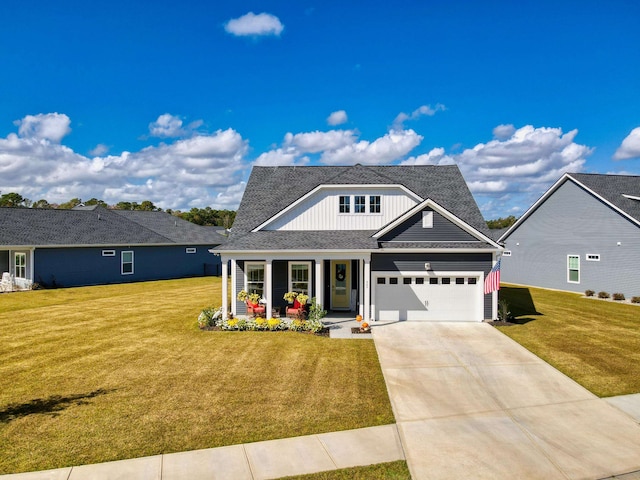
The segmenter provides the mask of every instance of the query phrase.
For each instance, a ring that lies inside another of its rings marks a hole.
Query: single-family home
[[[193,224],[164,212],[113,210],[98,206],[80,207],[70,209],[0,208],[0,274],[4,274],[5,282],[18,289],[29,289],[34,282],[44,287],[61,287],[117,283],[221,274],[220,259],[208,251],[226,240],[220,230]]]
[[[496,261],[501,248],[489,235],[485,222],[457,166],[356,166],[253,167],[228,242],[213,249],[222,256],[223,311],[239,315],[246,315],[246,305],[237,299],[237,292],[259,293],[266,305],[266,313],[286,306],[284,294],[291,291],[306,294],[331,311],[351,312],[373,320],[418,320],[480,321],[497,317],[497,293],[484,294],[483,281]],[[225,278],[231,277],[231,304],[229,309]]]
[[[500,237],[499,241],[504,243],[505,249],[501,263],[501,278],[504,282],[578,292],[589,290],[624,294],[626,298],[640,295],[640,176],[573,173],[566,173]]]

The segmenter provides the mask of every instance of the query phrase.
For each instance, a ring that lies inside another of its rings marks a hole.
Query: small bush
[[[498,303],[498,319],[499,321],[508,322],[514,318],[509,310],[508,302],[505,299],[501,299]]]
[[[586,290],[585,292],[585,296],[590,297],[594,296],[595,292],[596,291],[590,290]]]
[[[637,304],[640,303],[640,296],[635,296],[631,298],[631,303]]]
[[[204,328],[217,326],[218,321],[222,318],[222,309],[211,306],[203,309],[199,315],[197,320],[199,328],[204,329]]]
[[[620,301],[626,300],[624,294],[620,293],[614,293],[612,296],[613,300]]]
[[[610,295],[606,292],[602,291],[598,293],[598,298],[602,299],[606,299],[610,297]]]

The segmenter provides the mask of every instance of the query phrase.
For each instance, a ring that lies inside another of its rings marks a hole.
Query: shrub
[[[640,296],[635,296],[631,298],[631,303],[637,304],[640,303]]]
[[[204,328],[217,326],[218,322],[221,320],[222,314],[222,307],[218,308],[211,306],[203,309],[199,315],[197,320],[199,328],[203,329]]]
[[[247,330],[258,331],[266,330],[268,328],[267,321],[264,317],[258,317],[252,320],[248,320],[246,323],[246,328]]]
[[[296,319],[292,319],[288,326],[289,330],[294,331],[303,331],[307,330],[307,323],[306,321],[301,319],[295,318]]]
[[[595,292],[596,291],[590,290],[586,290],[585,292],[585,296],[590,297],[594,296]]]
[[[505,299],[501,299],[498,303],[498,320],[500,321],[507,322],[514,318],[509,310],[508,302]]]
[[[612,298],[617,301],[621,301],[625,300],[625,298],[624,294],[620,293],[613,293]]]
[[[598,293],[598,298],[602,299],[606,299],[610,297],[610,295],[606,292],[602,291]]]

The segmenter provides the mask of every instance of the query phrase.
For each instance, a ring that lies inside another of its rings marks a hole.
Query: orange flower
[[[363,329],[365,329],[369,328],[369,324],[367,322],[363,322],[365,323],[361,323],[363,324],[361,325]]]
[[[357,315],[356,317],[356,321],[359,322],[363,321],[362,320],[362,315]]]

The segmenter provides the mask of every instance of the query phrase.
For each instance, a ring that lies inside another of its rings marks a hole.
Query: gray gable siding
[[[37,248],[34,252],[34,281],[46,287],[68,287],[75,286],[120,283],[211,275],[220,274],[220,258],[208,252],[209,245],[196,246],[196,254],[186,254],[184,246],[169,246],[118,248],[103,247],[99,248],[88,247],[84,248]],[[130,275],[121,275],[121,251],[134,251],[134,273]],[[115,256],[107,257],[102,256],[102,250],[115,250]]]
[[[422,211],[416,214],[380,238],[382,242],[396,241],[401,242],[418,242],[422,241],[437,242],[462,242],[471,241],[476,242],[479,240],[473,236],[430,208],[423,209],[423,211],[433,212],[433,228],[422,228]]]
[[[624,293],[627,298],[640,295],[640,276],[637,271],[640,266],[640,228],[570,180],[566,181],[505,239],[505,247],[512,255],[503,257],[501,268],[501,280],[506,282],[579,292],[590,290]],[[567,277],[567,255],[578,255],[580,259],[580,284],[569,283]],[[586,261],[586,254],[600,254],[600,262]]]
[[[492,267],[492,253],[458,253],[454,254],[438,253],[415,253],[377,254],[371,256],[371,272],[381,271],[416,272],[425,273],[425,262],[430,263],[432,270],[436,273],[440,271],[482,271],[486,277]],[[484,318],[492,318],[492,295],[484,295]]]

